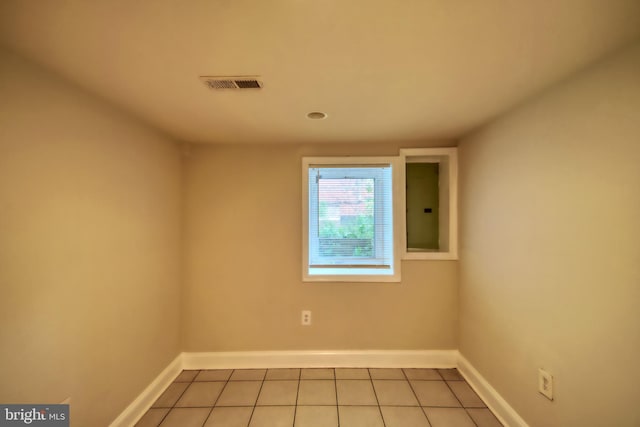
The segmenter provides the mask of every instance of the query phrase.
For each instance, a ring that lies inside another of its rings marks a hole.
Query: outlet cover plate
[[[550,400],[553,400],[553,376],[548,372],[543,369],[539,369],[538,386],[538,391]]]
[[[311,325],[311,311],[309,310],[303,310],[301,314],[301,323],[303,326],[307,326]]]

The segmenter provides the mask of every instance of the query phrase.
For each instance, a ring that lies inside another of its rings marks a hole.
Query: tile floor
[[[138,423],[136,427],[375,427],[501,427],[500,423],[455,369],[371,369],[324,368],[316,369],[184,370],[158,399]]]

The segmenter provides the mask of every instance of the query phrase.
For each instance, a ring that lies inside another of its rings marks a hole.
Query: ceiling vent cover
[[[206,86],[212,89],[258,89],[262,88],[262,82],[258,80],[256,76],[242,76],[238,77],[220,76],[201,76],[200,78]]]

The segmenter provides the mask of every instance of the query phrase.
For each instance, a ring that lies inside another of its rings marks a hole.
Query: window
[[[394,189],[397,158],[303,158],[303,281],[400,281],[400,276],[396,241],[397,236],[394,206]]]

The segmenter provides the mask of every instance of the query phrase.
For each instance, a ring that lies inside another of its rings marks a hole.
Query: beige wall
[[[72,426],[107,426],[179,352],[180,208],[180,157],[174,143],[71,86],[5,52],[0,54],[0,403],[57,403],[71,396]]]
[[[638,362],[640,344],[640,44],[631,49],[571,79],[485,127],[461,142],[461,198],[460,323],[460,351],[532,427],[602,426],[640,426],[640,370]],[[555,376],[556,400],[552,403],[537,393],[537,368],[544,367]]]
[[[187,351],[328,349],[457,349],[457,261],[430,262],[412,261],[402,263],[402,284],[303,283],[301,251],[301,159],[303,155],[398,155],[398,147],[393,145],[379,146],[344,146],[194,147],[189,158],[185,186],[186,201],[185,276],[183,287],[183,347]],[[300,326],[300,312],[304,309],[313,310],[313,326]]]

